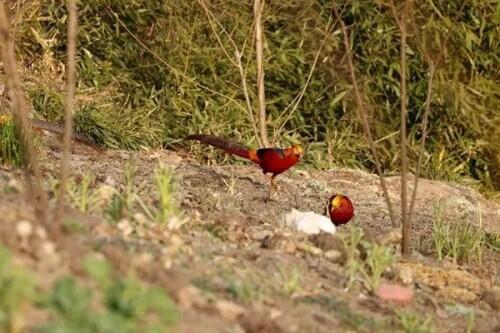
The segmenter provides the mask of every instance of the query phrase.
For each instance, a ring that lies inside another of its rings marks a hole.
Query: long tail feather
[[[51,123],[43,120],[31,119],[32,127],[36,129],[40,129],[44,130],[58,134],[63,135],[64,131],[63,125],[59,124]],[[87,145],[91,147],[100,152],[105,151],[102,147],[92,141],[88,138],[76,132],[73,132],[72,139],[78,141]]]
[[[250,152],[251,150],[247,147],[238,143],[232,142],[226,139],[221,138],[210,135],[198,134],[193,134],[195,135],[190,135],[185,138],[187,140],[196,140],[206,144],[208,144],[223,150],[228,153],[242,157],[247,159],[251,159]]]

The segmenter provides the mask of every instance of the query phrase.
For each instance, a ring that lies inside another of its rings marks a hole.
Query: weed
[[[174,191],[173,174],[170,169],[161,164],[155,169],[154,174],[155,179],[159,205],[158,210],[156,216],[156,220],[160,223],[166,223],[170,217],[171,217],[176,213],[176,209],[174,197]]]
[[[447,257],[451,258],[456,265],[460,261],[474,259],[481,263],[482,259],[483,246],[486,242],[486,237],[479,227],[477,227],[468,222],[460,223],[450,223],[445,219],[444,214],[445,205],[442,200],[434,204],[434,213],[432,241],[437,255],[438,260],[442,260]],[[481,214],[480,217],[479,215],[481,225]]]
[[[394,261],[392,250],[388,247],[374,243],[366,243],[367,253],[365,261],[366,265],[361,271],[364,277],[365,286],[372,291],[378,287],[379,283],[384,272]]]
[[[28,303],[34,299],[35,293],[35,286],[34,281],[28,273],[12,265],[10,253],[4,248],[0,246],[0,331],[10,333],[22,332],[24,324],[23,319],[23,309]]]
[[[227,290],[232,297],[238,301],[247,304],[251,303],[252,301],[260,299],[262,293],[259,286],[252,284],[232,279],[228,281]]]
[[[472,333],[474,330],[476,319],[475,313],[474,311],[470,311],[467,316],[466,325],[466,333]]]
[[[363,233],[362,229],[351,224],[349,227],[349,230],[347,234],[342,234],[340,238],[347,252],[346,265],[345,271],[347,276],[347,282],[346,286],[349,290],[357,279],[357,275],[362,269],[362,264],[359,259],[359,254],[358,247],[360,244],[363,237]]]
[[[69,218],[71,219],[66,219],[63,221],[63,225],[65,229],[66,230],[73,233],[85,233],[87,230],[86,226],[80,222],[76,220]]]
[[[10,115],[0,115],[0,162],[5,163],[12,164],[16,166],[21,166],[23,161],[22,158],[21,146],[18,140],[18,137],[16,131],[16,127]]]
[[[85,173],[80,183],[70,182],[68,188],[68,195],[72,204],[78,209],[82,212],[86,212],[95,208],[99,200],[96,192],[91,186],[95,178],[89,173]]]
[[[118,193],[114,193],[111,199],[108,206],[104,211],[105,215],[113,222],[115,223],[119,221],[124,215],[126,210],[126,206],[125,201],[122,196]]]
[[[388,247],[362,240],[364,235],[362,229],[354,225],[350,225],[348,232],[339,236],[343,244],[347,254],[345,271],[347,276],[347,281],[346,288],[351,288],[353,283],[357,280],[360,273],[363,278],[362,281],[367,289],[371,291],[377,287],[384,272],[394,261],[392,250]],[[358,248],[361,246],[366,249],[366,257],[363,259],[360,258],[360,254]]]
[[[86,272],[97,283],[98,287],[91,289],[81,286],[73,277],[65,277],[57,281],[51,293],[43,301],[41,305],[53,313],[54,319],[41,328],[41,332],[94,332],[98,333],[113,332],[166,332],[177,321],[178,313],[174,305],[164,291],[158,288],[148,286],[130,277],[117,278],[106,261],[93,258],[87,258],[84,263]],[[95,312],[96,301],[100,312]],[[100,297],[95,297],[97,293]]]
[[[124,181],[124,186],[125,188],[123,196],[125,207],[128,215],[132,212],[134,207],[133,206],[135,201],[136,195],[134,189],[134,181],[137,169],[135,162],[132,158],[125,164]]]
[[[301,284],[300,278],[300,274],[299,270],[295,269],[288,271],[282,268],[280,270],[280,281],[282,281],[282,293],[286,296],[290,296],[298,292],[302,289]]]
[[[403,332],[408,333],[431,333],[436,332],[432,324],[432,319],[430,316],[425,319],[423,319],[417,314],[413,312],[409,311],[399,311],[397,313],[399,318],[399,322],[402,328]]]

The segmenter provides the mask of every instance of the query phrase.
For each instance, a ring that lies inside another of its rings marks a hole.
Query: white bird
[[[294,228],[299,231],[308,234],[317,234],[322,231],[328,233],[333,234],[336,232],[336,228],[329,218],[311,211],[306,212],[302,212],[293,208],[289,213],[284,216],[284,220],[285,224],[289,227]]]

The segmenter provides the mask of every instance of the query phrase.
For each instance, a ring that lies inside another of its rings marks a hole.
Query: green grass
[[[399,322],[404,333],[433,333],[437,331],[433,328],[432,319],[430,316],[424,319],[418,314],[410,310],[403,310],[398,312]]]
[[[17,166],[21,166],[23,161],[22,156],[22,148],[18,139],[16,131],[16,127],[10,115],[0,115],[0,163],[11,164]]]
[[[465,220],[452,222],[447,220],[444,215],[445,209],[445,203],[441,201],[433,205],[434,212],[432,240],[433,246],[438,260],[442,260],[445,258],[449,258],[455,263],[466,261],[474,260],[480,263],[482,262],[483,248],[486,243],[486,236],[480,227],[476,226]]]

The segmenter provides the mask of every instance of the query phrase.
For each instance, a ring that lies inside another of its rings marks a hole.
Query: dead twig
[[[311,80],[317,64],[321,52],[326,42],[334,30],[334,24],[330,27],[332,16],[330,15],[325,32],[325,36],[316,52],[314,60],[305,83],[304,85],[298,94],[291,102],[287,107],[278,117],[275,122],[275,126],[273,132],[273,137],[272,141],[275,142],[286,124],[290,120],[297,108],[300,103]],[[282,123],[278,126],[279,123],[283,115],[286,115]],[[291,110],[287,113],[287,112],[288,110]]]
[[[408,213],[409,224],[411,225],[414,213],[420,174],[424,155],[427,136],[428,120],[431,109],[433,85],[436,69],[440,63],[447,47],[447,44],[452,34],[448,33],[440,47],[437,57],[434,60],[426,48],[418,33],[415,33],[417,44],[428,64],[429,68],[429,77],[427,93],[422,121],[422,134],[421,143],[419,149],[419,154],[414,177],[414,185],[411,197]],[[462,15],[467,1],[464,0],[456,16],[455,21],[457,21]],[[415,21],[415,16],[412,15],[412,23],[414,31],[418,31],[416,22]]]
[[[392,227],[397,227],[397,222],[391,200],[390,199],[386,182],[384,178],[380,161],[374,140],[372,135],[364,102],[357,82],[349,38],[347,28],[339,13],[334,0],[332,3],[332,9],[338,22],[340,24],[343,35],[343,41],[346,52],[347,61],[353,87],[356,104],[356,111],[362,123],[364,133],[373,156],[377,172],[379,176],[384,197],[388,207]]]
[[[241,60],[245,51],[246,43],[246,39],[241,51],[237,46],[234,40],[224,27],[208,7],[204,0],[198,0],[198,2],[205,12],[209,21],[210,26],[221,48],[226,56],[233,65],[238,68],[243,92],[247,109],[247,114],[251,123],[254,134],[259,146],[263,145],[256,123],[251,102],[248,88],[246,80],[246,70],[244,68]],[[236,60],[231,57],[229,51],[227,51],[216,29],[214,21],[220,29],[224,32],[232,46],[233,46]],[[253,31],[253,24],[250,30]]]
[[[56,212],[56,223],[61,224],[65,202],[66,190],[70,171],[69,164],[69,158],[71,147],[71,139],[73,135],[73,116],[75,87],[76,65],[75,55],[76,53],[77,27],[77,9],[76,0],[68,0],[67,5],[68,12],[67,41],[66,87],[64,124],[63,147],[63,155],[61,163],[61,175],[59,191],[58,204]]]

